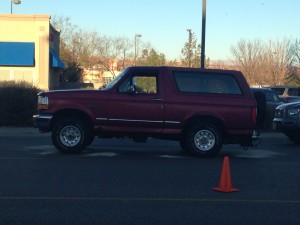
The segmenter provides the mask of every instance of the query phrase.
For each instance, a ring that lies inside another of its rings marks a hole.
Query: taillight
[[[48,103],[49,105],[48,98],[47,96],[38,96],[38,103],[37,108],[40,109],[48,109]]]
[[[254,123],[256,123],[257,115],[257,108],[252,108],[252,123],[256,124]]]

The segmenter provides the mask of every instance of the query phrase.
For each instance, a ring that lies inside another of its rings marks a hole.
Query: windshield
[[[128,70],[128,68],[126,69],[113,79],[110,83],[105,86],[106,87],[101,88],[101,90],[106,90],[110,89],[125,75]]]

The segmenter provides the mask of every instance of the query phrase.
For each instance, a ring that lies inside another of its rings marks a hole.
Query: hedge
[[[37,93],[41,91],[39,88],[31,84],[24,81],[1,81],[0,84],[0,126],[32,126],[32,116],[37,113]]]

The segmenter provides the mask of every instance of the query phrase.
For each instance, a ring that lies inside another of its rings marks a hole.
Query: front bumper
[[[47,132],[51,131],[51,121],[53,117],[54,116],[48,115],[34,115],[33,118],[33,125],[34,127],[39,129],[40,132]]]
[[[295,119],[279,118],[274,118],[273,121],[273,129],[276,130],[281,131],[296,130],[300,129],[300,121],[299,119]]]

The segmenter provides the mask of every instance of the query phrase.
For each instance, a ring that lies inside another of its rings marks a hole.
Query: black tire
[[[294,133],[287,133],[289,134],[285,134],[291,141],[298,145],[300,144],[300,134]],[[295,132],[297,132],[296,130]]]
[[[200,122],[196,124],[191,126],[187,131],[185,135],[185,145],[184,143],[185,148],[189,151],[189,153],[195,156],[206,157],[211,157],[217,155],[220,151],[223,145],[223,141],[222,134],[219,128],[212,124]]]
[[[256,100],[257,106],[257,115],[256,124],[256,128],[260,130],[265,130],[266,128],[266,116],[267,108],[266,99],[266,95],[264,92],[260,91],[257,91],[253,93]]]
[[[180,153],[183,154],[189,154],[188,148],[187,147],[185,143],[186,142],[184,138],[181,138],[179,142],[180,144],[181,149]]]
[[[91,135],[90,135],[88,140],[86,142],[86,147],[90,145],[94,140],[95,138],[95,134],[94,136],[91,132]]]
[[[81,121],[80,119],[76,118],[63,118],[55,123],[53,127],[52,134],[52,141],[57,150],[63,153],[78,153],[82,151],[87,145],[91,143],[93,139],[92,136],[91,130],[89,129],[88,125]]]

